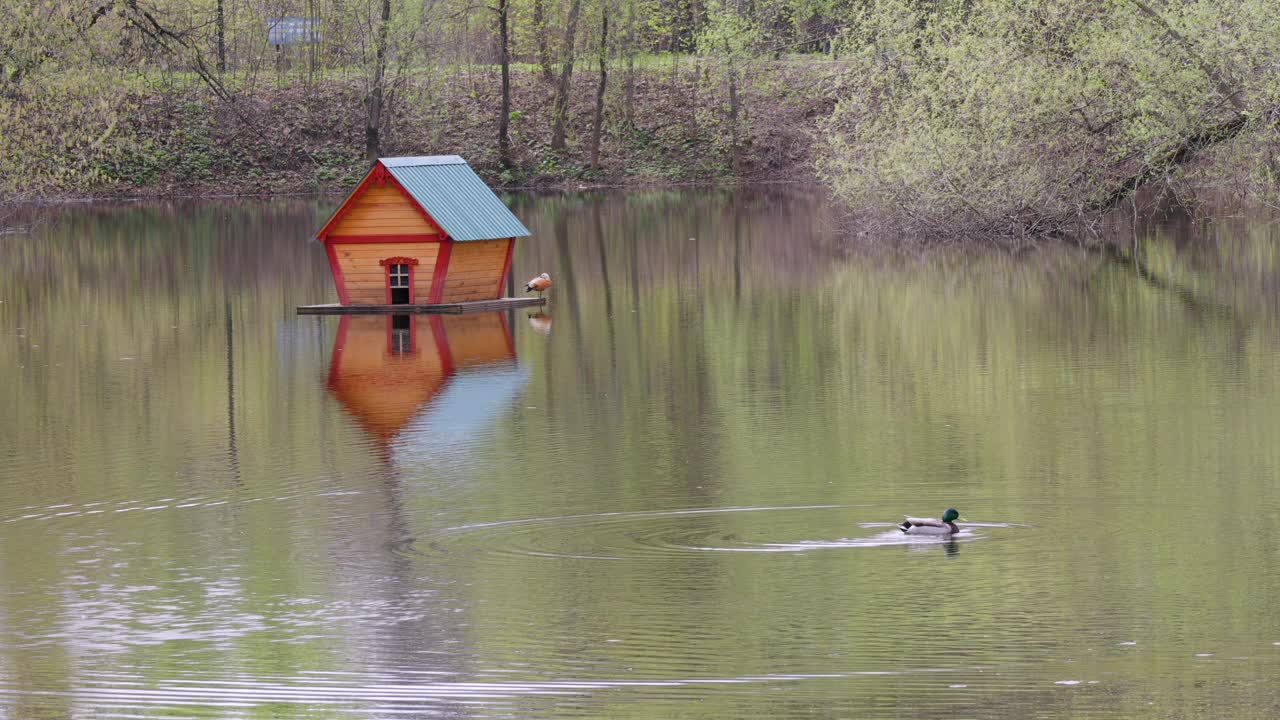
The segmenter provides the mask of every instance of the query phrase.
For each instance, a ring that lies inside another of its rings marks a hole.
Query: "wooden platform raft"
[[[324,304],[300,306],[296,308],[299,315],[343,315],[366,314],[458,314],[472,312],[506,311],[518,308],[545,305],[546,299],[538,297],[520,297],[466,302],[427,304],[372,304],[356,305]]]

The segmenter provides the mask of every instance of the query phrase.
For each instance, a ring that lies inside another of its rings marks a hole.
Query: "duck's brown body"
[[[548,274],[544,273],[530,280],[526,285],[526,292],[531,292],[535,291],[541,293],[550,287],[552,282]]]

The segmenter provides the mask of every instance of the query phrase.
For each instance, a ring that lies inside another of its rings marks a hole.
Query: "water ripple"
[[[980,530],[1020,527],[1009,523],[967,523],[960,534],[950,538],[905,535],[896,529],[866,537],[803,538],[804,530],[813,530],[812,511],[848,511],[849,505],[789,505],[594,513],[518,519],[453,526],[418,539],[422,553],[447,555],[485,553],[564,559],[617,560],[639,559],[653,555],[719,552],[802,553],[811,551],[892,546],[933,547],[950,542],[971,542],[989,536]],[[768,514],[751,522],[718,522],[725,516]],[[873,529],[896,527],[889,523],[858,523],[858,527]],[[755,538],[754,534],[777,537],[796,537],[792,540]]]

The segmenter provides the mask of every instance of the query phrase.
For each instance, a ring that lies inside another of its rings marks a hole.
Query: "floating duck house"
[[[380,158],[315,236],[324,243],[340,302],[342,306],[379,305],[417,305],[495,300],[502,296],[516,238],[531,234],[460,156],[453,156]]]

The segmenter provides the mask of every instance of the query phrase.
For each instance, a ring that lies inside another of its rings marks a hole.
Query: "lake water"
[[[514,199],[534,237],[518,244],[512,269],[520,281],[546,270],[556,280],[545,311],[417,319],[404,329],[383,318],[297,317],[295,305],[335,301],[323,250],[308,239],[338,198],[70,207],[44,213],[30,233],[0,236],[0,718],[433,718],[1276,718],[1280,705],[1280,232],[1263,222],[1234,221],[1202,229],[1171,219],[1141,232],[1136,258],[1059,246],[1022,254],[936,251],[905,257],[847,248],[835,232],[837,216],[816,193],[788,188]],[[905,513],[937,516],[954,505],[969,522],[956,540],[905,538],[891,526]]]

